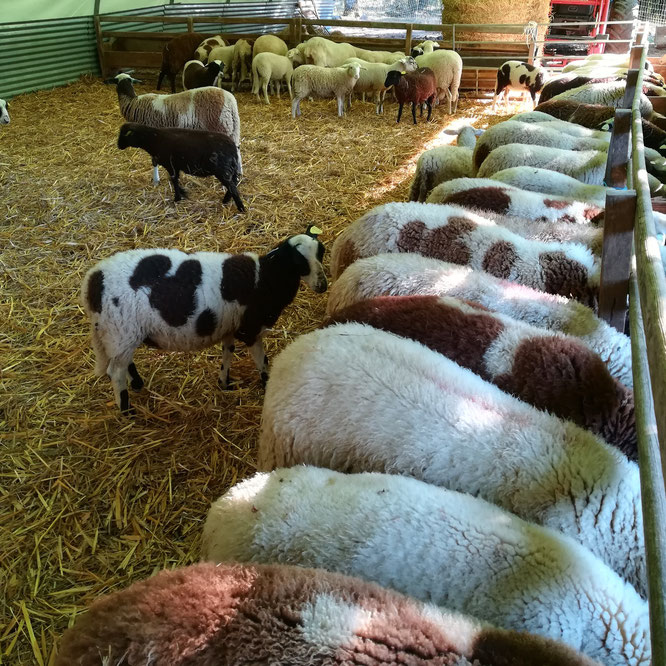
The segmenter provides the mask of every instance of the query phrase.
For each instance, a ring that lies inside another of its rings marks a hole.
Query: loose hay
[[[0,440],[2,447],[0,487],[1,617],[8,621],[0,630],[0,662],[52,664],[57,638],[78,612],[98,596],[164,569],[190,563],[197,559],[200,526],[211,501],[254,470],[255,447],[263,396],[252,361],[241,348],[232,369],[236,390],[221,392],[215,384],[220,355],[216,348],[193,354],[138,350],[135,362],[147,381],[146,389],[132,398],[138,413],[133,420],[118,415],[108,378],[94,379],[87,323],[77,300],[82,275],[95,261],[114,252],[137,247],[178,247],[185,250],[266,251],[287,235],[302,232],[308,222],[318,224],[329,249],[342,229],[373,205],[406,198],[416,159],[424,148],[453,140],[441,130],[473,121],[478,128],[501,119],[486,117],[487,105],[462,99],[456,118],[434,109],[435,123],[395,124],[396,106],[388,105],[384,117],[376,117],[373,105],[356,102],[350,116],[337,119],[333,101],[304,102],[302,119],[290,119],[288,98],[263,107],[249,93],[239,93],[245,177],[239,188],[249,212],[239,215],[234,206],[222,206],[223,192],[217,181],[183,177],[190,199],[175,205],[165,173],[159,188],[152,187],[149,156],[140,150],[118,151],[115,145],[121,119],[114,88],[89,78],[63,88],[22,96],[11,101],[12,123],[0,132],[0,186],[4,215],[0,230],[1,255],[0,334]],[[303,288],[265,341],[271,358],[295,336],[315,327],[324,316],[326,299]]]

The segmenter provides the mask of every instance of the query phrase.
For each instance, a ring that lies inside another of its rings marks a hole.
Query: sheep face
[[[294,68],[305,63],[305,61],[302,52],[297,48],[292,48],[287,53],[287,57],[291,62]]]
[[[358,80],[361,70],[365,70],[368,69],[364,67],[357,63],[349,63],[343,66],[346,70],[349,77]]]
[[[390,70],[387,74],[384,84],[385,87],[388,88],[395,85],[399,82],[402,75],[402,72],[395,70]]]
[[[0,124],[10,124],[10,119],[8,111],[8,103],[4,100],[0,99]]]
[[[136,124],[132,123],[125,123],[121,128],[119,133],[117,145],[119,149],[123,150],[129,147],[144,147],[145,141],[141,137],[145,138],[152,130],[148,127],[141,127],[141,133],[138,132]]]
[[[325,249],[323,244],[315,238],[306,234],[301,234],[288,238],[285,242],[293,251],[294,262],[298,265],[302,279],[314,292],[319,293],[325,292],[327,288],[327,281],[322,264]]]

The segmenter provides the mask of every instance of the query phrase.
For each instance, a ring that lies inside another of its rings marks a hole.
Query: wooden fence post
[[[639,67],[642,55],[643,50],[645,47],[639,44],[632,47],[630,54],[630,68],[635,69]]]
[[[622,333],[624,332],[627,308],[627,299],[631,262],[634,219],[636,212],[636,193],[633,189],[621,191],[607,191],[606,200],[598,311],[598,316]]]
[[[408,25],[406,30],[405,45],[405,55],[411,55],[412,33],[412,24]]]
[[[533,65],[534,63],[537,47],[535,40],[531,40],[529,49],[528,60],[528,64]]]
[[[100,22],[99,15],[94,15],[94,24],[96,36],[98,57],[100,68],[102,78],[106,78],[107,74],[104,53],[103,40]]]
[[[630,109],[616,109],[614,117],[614,123],[608,153],[605,176],[605,185],[609,187],[620,188],[625,188],[627,185],[627,167],[630,157],[630,141],[631,133],[632,113]]]
[[[639,69],[633,68],[628,71],[626,83],[625,94],[622,101],[621,108],[627,109],[631,109],[634,97],[639,73]]]
[[[188,32],[194,32],[194,26],[193,17],[188,17],[187,20],[187,26]]]

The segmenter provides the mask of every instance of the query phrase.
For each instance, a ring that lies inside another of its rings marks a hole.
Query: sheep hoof
[[[235,383],[227,374],[226,382],[221,379],[218,379],[218,384],[221,389],[227,391],[231,390],[235,390]]]
[[[144,386],[144,381],[140,378],[136,379],[132,379],[130,383],[131,388],[136,391],[141,391]]]

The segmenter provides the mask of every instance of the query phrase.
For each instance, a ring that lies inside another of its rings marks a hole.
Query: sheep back
[[[114,665],[129,653],[140,663],[169,664],[175,666],[256,662],[258,652],[294,666],[331,666],[371,658],[374,663],[405,660],[414,666],[454,661],[459,666],[497,666],[509,658],[513,666],[532,666],[535,658],[541,666],[592,666],[592,662],[563,644],[540,637],[494,628],[469,617],[419,602],[370,583],[326,571],[277,565],[201,564],[161,573],[97,600],[86,614],[80,616],[62,639],[56,665],[99,666],[101,653]],[[247,618],[261,617],[261,632],[257,634],[255,622]],[[331,622],[345,630],[330,632]],[[289,622],[285,622],[284,609],[289,608]]]
[[[470,177],[474,175],[473,160],[473,149],[460,146],[441,146],[423,152],[419,157],[412,182],[410,186],[409,201],[425,202],[431,190],[441,183],[450,180],[465,177]]]
[[[286,56],[288,51],[288,46],[285,41],[276,35],[266,34],[257,38],[253,44],[252,53],[253,59],[257,55],[264,52],[268,52],[283,56]]]

